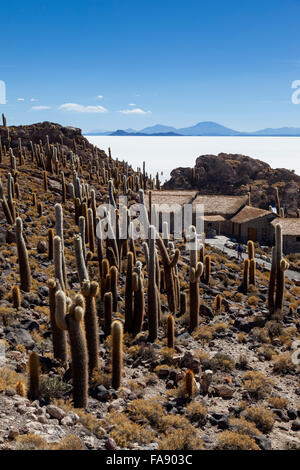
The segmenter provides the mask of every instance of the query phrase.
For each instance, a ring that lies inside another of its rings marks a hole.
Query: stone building
[[[283,241],[283,250],[285,254],[294,253],[300,253],[300,218],[278,218],[272,221],[273,235],[275,231],[275,224],[280,223],[282,227]]]
[[[233,217],[231,219],[231,236],[244,244],[249,240],[265,245],[272,244],[274,239],[274,231],[270,223],[277,218],[276,214],[272,212],[247,205]]]
[[[193,223],[196,224],[197,212],[197,205],[203,207],[204,221],[204,230],[209,238],[209,233],[215,232],[216,235],[223,234],[231,235],[231,226],[230,219],[235,215],[243,208],[245,207],[248,201],[248,196],[234,196],[212,195],[198,195],[193,202],[193,208],[194,218]]]

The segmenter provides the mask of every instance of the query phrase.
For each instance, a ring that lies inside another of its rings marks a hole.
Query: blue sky
[[[0,112],[5,112],[10,124],[28,123],[47,120],[80,127],[85,130],[139,128],[159,123],[181,127],[207,120],[215,121],[238,130],[254,130],[265,127],[300,126],[300,106],[292,103],[292,81],[300,79],[300,55],[299,42],[300,20],[300,0],[253,0],[249,2],[238,0],[203,1],[199,0],[153,0],[21,1],[1,3],[1,34],[0,79],[6,82],[6,104],[0,104]]]

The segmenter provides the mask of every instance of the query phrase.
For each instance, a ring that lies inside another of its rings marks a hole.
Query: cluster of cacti
[[[64,368],[68,366],[68,338],[71,349],[74,406],[86,408],[88,401],[88,385],[95,371],[101,368],[103,361],[100,357],[99,332],[101,326],[106,336],[111,336],[112,387],[117,389],[121,386],[123,365],[123,312],[124,316],[124,331],[133,338],[148,329],[148,341],[154,343],[165,332],[164,341],[168,348],[175,349],[175,327],[179,335],[176,317],[190,312],[189,323],[192,330],[199,326],[200,310],[200,283],[204,291],[214,284],[211,255],[206,253],[205,234],[202,234],[203,245],[199,251],[196,229],[191,225],[188,236],[190,262],[180,258],[180,252],[170,232],[168,223],[164,221],[161,231],[149,221],[158,220],[158,214],[153,203],[151,189],[161,188],[158,174],[156,180],[148,177],[144,164],[142,171],[133,172],[125,163],[113,161],[111,157],[102,160],[95,150],[91,155],[88,163],[78,154],[79,142],[74,140],[71,155],[63,151],[62,144],[51,144],[48,137],[45,144],[31,144],[30,151],[22,146],[22,142],[18,141],[18,154],[11,149],[4,152],[0,141],[0,158],[4,155],[9,158],[7,178],[7,192],[0,179],[0,197],[3,210],[8,224],[15,224],[20,272],[21,290],[27,292],[31,291],[31,273],[22,222],[18,215],[24,213],[20,204],[22,197],[22,188],[17,181],[18,169],[29,157],[37,169],[45,201],[37,200],[36,192],[31,194],[27,206],[36,217],[36,210],[42,217],[41,224],[50,223],[50,229],[43,231],[49,246],[44,260],[53,272],[53,279],[48,279],[50,320],[54,358],[60,361]],[[276,246],[274,250],[269,289],[269,306],[271,314],[282,312],[284,293],[284,273],[288,266],[282,255],[282,234],[278,225],[276,231]],[[248,258],[244,261],[241,290],[246,294],[256,282],[256,268],[254,242],[248,241]],[[39,381],[40,368],[38,354],[31,353],[29,363],[29,379],[28,396],[32,399],[40,398]],[[134,240],[135,222],[129,211],[130,203],[142,203],[141,212],[146,221],[146,227],[138,240]],[[183,381],[186,397],[193,397],[195,384],[194,372],[186,370]],[[13,286],[11,293],[13,308],[20,309],[22,299],[19,286]],[[228,303],[218,294],[213,305],[214,312],[219,314],[228,309]],[[189,285],[180,284],[186,272],[180,266],[188,264]],[[102,203],[109,203],[111,207],[98,214],[96,205],[98,201]],[[208,390],[211,371],[207,371],[207,380],[202,376],[202,391]],[[129,222],[130,231],[122,238],[122,222]],[[117,198],[121,195],[126,195],[129,201],[117,207]],[[47,197],[55,204],[54,213],[49,214]],[[24,384],[18,384],[17,393],[25,395]],[[102,232],[108,231],[112,237],[99,237],[98,229]],[[276,198],[279,213],[283,216],[277,189]],[[73,213],[75,214],[76,228],[70,227],[67,216],[74,222]],[[149,212],[145,205],[145,195],[149,191]],[[74,301],[70,300],[68,286],[72,286]],[[102,188],[98,193],[90,184]],[[121,302],[125,286],[125,304]],[[52,189],[55,185],[58,196]],[[76,261],[76,270],[71,267]],[[81,288],[81,295],[75,293]]]

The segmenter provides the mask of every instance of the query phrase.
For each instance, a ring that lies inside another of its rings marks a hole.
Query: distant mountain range
[[[300,128],[288,127],[284,127],[276,129],[268,128],[252,132],[240,132],[226,127],[214,122],[200,122],[195,125],[190,127],[180,128],[158,124],[153,126],[147,127],[141,130],[130,129],[111,131],[97,131],[85,132],[84,135],[101,136],[101,135],[112,136],[300,136]]]

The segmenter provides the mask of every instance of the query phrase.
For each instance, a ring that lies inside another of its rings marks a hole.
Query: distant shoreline
[[[262,134],[257,135],[253,134],[228,135],[217,135],[213,134],[199,135],[191,135],[169,134],[107,134],[87,133],[83,133],[82,136],[101,137],[185,137],[183,138],[190,137],[222,137],[220,138],[228,137],[232,138],[247,137],[253,137],[258,138],[263,137],[274,138],[272,137],[289,138],[300,138],[300,134],[298,135],[292,135],[278,134],[274,135]]]

